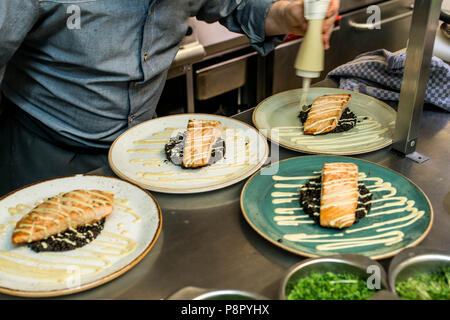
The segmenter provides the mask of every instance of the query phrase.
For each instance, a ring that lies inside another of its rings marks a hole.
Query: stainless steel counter
[[[247,223],[242,216],[239,203],[240,195],[244,182],[237,184],[218,191],[191,195],[174,195],[153,193],[162,208],[163,214],[163,227],[159,239],[153,248],[140,263],[120,277],[108,283],[84,292],[57,298],[58,299],[164,299],[181,288],[191,286],[207,288],[244,290],[265,296],[271,299],[277,299],[279,286],[287,269],[304,258],[285,251],[273,245],[258,235]],[[398,171],[412,180],[428,195],[433,207],[435,216],[432,230],[419,247],[450,249],[450,151],[450,114],[437,108],[425,108],[423,115],[417,151],[431,158],[427,162],[420,164],[403,157],[393,151],[389,148],[356,157],[374,162]],[[302,154],[280,148],[280,159],[298,156]],[[253,109],[235,116],[235,118],[250,123]],[[93,173],[114,175],[109,168],[100,168]],[[387,271],[390,259],[380,261]],[[15,297],[0,294],[0,299],[15,299]]]

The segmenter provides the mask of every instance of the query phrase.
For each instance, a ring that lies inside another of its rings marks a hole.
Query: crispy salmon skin
[[[320,226],[341,229],[351,226],[355,221],[355,216],[359,194],[358,189],[358,165],[351,163],[327,163],[323,165],[322,174],[322,182],[320,208]]]
[[[334,95],[326,95],[316,98],[313,103],[311,109],[308,114],[308,116],[304,124],[304,134],[310,134],[315,135],[327,133],[335,129],[343,112],[347,107],[351,99],[351,95],[347,94],[338,94]]]
[[[196,168],[204,166],[208,164],[210,159],[214,142],[223,135],[222,125],[220,121],[204,120],[189,120],[188,125],[185,145],[183,155],[183,166],[187,168]]]
[[[16,244],[23,243],[28,243],[45,239],[51,236],[65,231],[70,228],[76,228],[80,226],[89,225],[111,214],[114,208],[114,194],[109,192],[94,190],[74,190],[45,200],[41,203],[37,205],[16,224],[12,237],[12,242]]]

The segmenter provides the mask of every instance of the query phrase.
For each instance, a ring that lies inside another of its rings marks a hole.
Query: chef
[[[78,173],[84,173],[106,165],[108,148],[120,134],[132,126],[152,118],[165,83],[167,72],[188,28],[187,19],[192,16],[207,22],[219,21],[230,30],[245,34],[254,48],[262,55],[269,53],[283,38],[284,34],[304,35],[307,25],[303,12],[303,1],[249,0],[77,0],[0,1],[0,85],[2,93],[0,123],[0,196],[25,185],[46,179]],[[332,0],[323,29],[324,48],[329,48],[329,40],[338,11],[339,0]]]

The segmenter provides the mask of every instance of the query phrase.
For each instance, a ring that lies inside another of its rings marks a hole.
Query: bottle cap
[[[296,71],[296,75],[300,77],[309,78],[316,78],[320,77],[321,72],[306,71],[297,69]]]
[[[329,5],[331,0],[305,0],[304,2],[305,18],[308,20],[324,19],[328,10]]]

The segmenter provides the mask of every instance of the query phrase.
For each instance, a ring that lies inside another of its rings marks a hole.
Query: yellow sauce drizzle
[[[251,140],[242,138],[242,130],[238,129],[229,129],[224,127],[225,136],[224,138],[226,145],[227,154],[225,158],[211,166],[194,171],[183,170],[182,172],[176,170],[156,171],[137,171],[136,174],[142,182],[148,182],[175,183],[196,182],[200,182],[229,179],[236,177],[244,173],[253,160],[257,160],[257,155],[250,152],[250,146]],[[166,128],[160,132],[153,133],[151,138],[133,141],[133,145],[140,146],[159,144],[164,144],[168,142],[168,138],[176,135],[174,134],[187,130],[184,128]],[[130,159],[129,162],[133,164],[139,164],[148,167],[162,167],[165,163],[165,159],[155,157],[146,159],[142,157],[140,158]],[[159,148],[135,148],[127,150],[128,153],[143,154],[159,153],[164,154],[164,145]],[[241,167],[243,169],[236,172],[224,174],[220,171]],[[216,175],[198,176],[199,172],[204,173],[208,173],[219,172]],[[198,137],[199,145],[206,137]],[[197,154],[198,159],[203,155]]]
[[[369,177],[364,173],[360,172],[357,180],[366,182],[366,186],[375,196],[375,193],[381,193],[380,197],[371,200],[372,206],[370,213],[366,215],[365,219],[381,215],[390,215],[399,213],[408,212],[409,214],[405,216],[397,216],[382,222],[375,223],[364,227],[347,229],[344,234],[350,234],[369,229],[375,229],[380,234],[372,236],[341,239],[332,239],[330,235],[318,235],[301,233],[297,234],[285,234],[284,238],[291,241],[300,242],[308,242],[323,243],[317,245],[315,249],[325,251],[342,249],[381,244],[388,246],[403,241],[404,235],[402,231],[393,229],[401,229],[412,224],[422,217],[426,213],[414,207],[415,202],[404,197],[396,195],[398,191],[391,184],[378,177]],[[290,208],[276,208],[275,211],[274,221],[281,226],[294,226],[306,223],[303,219],[309,217],[305,214],[301,215],[293,215],[304,211],[299,207],[294,207]],[[277,189],[295,189],[295,192],[271,192],[272,203],[277,204],[289,203],[298,201],[298,196],[292,198],[293,194],[298,195],[298,188],[301,188],[304,184],[275,183],[274,187]],[[293,177],[273,176],[273,181],[305,181],[314,178],[319,176],[301,176]],[[337,219],[334,223],[345,224],[351,217],[344,216]]]
[[[295,127],[277,127],[272,130],[278,130],[278,136],[288,138],[294,144],[307,146],[308,149],[320,151],[323,150],[344,150],[355,146],[368,145],[384,141],[391,142],[391,138],[382,137],[390,129],[386,128],[382,128],[382,125],[371,117],[365,116],[363,117],[358,117],[359,123],[357,123],[355,127],[348,131],[340,133],[339,136],[333,135],[329,137],[325,135],[318,139],[314,136],[303,134],[303,126]],[[320,121],[331,120],[331,118]],[[324,127],[323,131],[327,129]]]
[[[11,216],[21,215],[25,215],[32,207],[22,204],[18,204],[17,206],[13,208],[9,208],[8,211],[9,212]]]
[[[80,268],[83,272],[82,276],[92,276],[101,272],[111,265],[113,259],[119,258],[131,254],[137,247],[137,242],[126,236],[104,231],[93,243],[89,244],[89,249],[85,248],[77,249],[77,256],[61,253],[41,253],[32,257],[15,252],[0,251],[0,273],[16,276],[23,278],[39,280],[39,283],[43,284],[48,282],[53,283],[64,283],[73,274],[68,272],[68,268],[75,265]],[[74,262],[58,262],[58,259],[69,259]],[[47,257],[54,258],[51,260],[45,259]]]
[[[136,214],[134,210],[131,208],[127,206],[130,202],[128,199],[119,199],[115,198],[114,201],[114,203],[118,209],[133,216],[134,218],[134,223],[140,223],[142,219],[141,218],[138,214]]]

